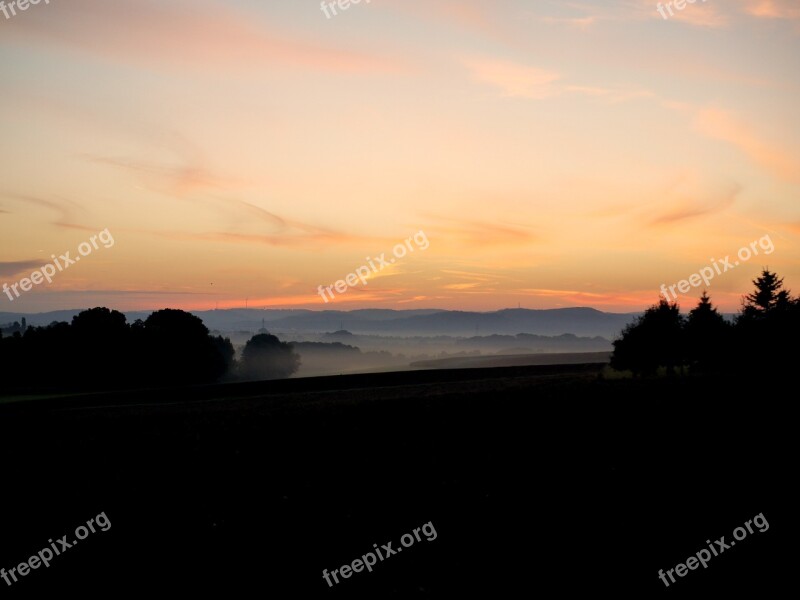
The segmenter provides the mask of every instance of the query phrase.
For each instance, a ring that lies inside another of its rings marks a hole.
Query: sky
[[[676,283],[748,247],[759,252],[726,271],[719,268],[706,289],[721,310],[735,311],[762,267],[777,271],[794,292],[800,292],[800,2],[794,0],[701,0],[678,7],[645,0],[368,0],[333,8],[314,0],[43,0],[22,10],[7,0],[0,4],[0,283],[17,287],[0,294],[0,312],[23,313],[104,306],[121,310],[256,308],[356,309],[363,308],[488,310],[585,306],[616,312],[638,311],[658,300],[660,286]],[[340,292],[319,293],[363,266],[371,275]],[[706,284],[677,295],[682,308],[691,309]],[[384,253],[387,267],[368,266]]]

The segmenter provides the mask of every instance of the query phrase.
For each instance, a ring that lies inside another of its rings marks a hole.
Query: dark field
[[[4,597],[36,596],[56,590],[110,598],[132,589],[148,592],[227,589],[223,597],[290,597],[327,594],[385,596],[392,592],[527,594],[547,589],[550,598],[575,592],[639,598],[716,595],[751,590],[766,598],[796,573],[796,456],[794,400],[748,376],[605,381],[594,364],[363,375],[39,400],[0,405],[0,436],[3,461],[0,565],[8,571],[57,539],[104,511],[113,526],[106,532],[97,532],[9,587],[0,579]],[[768,532],[749,534],[734,547],[665,588],[658,576],[699,551],[761,512],[769,523]],[[388,542],[396,549],[401,536],[432,521],[437,539],[421,541],[328,589],[321,571],[337,569]]]
[[[458,357],[454,357],[411,362],[410,367],[424,369],[450,369],[512,367],[548,365],[564,365],[598,363],[608,363],[612,352],[584,352],[582,353],[556,353],[522,354]]]

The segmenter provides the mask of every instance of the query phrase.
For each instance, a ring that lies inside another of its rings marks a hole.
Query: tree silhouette
[[[730,360],[730,352],[733,330],[732,325],[714,308],[706,291],[704,291],[696,307],[690,311],[685,324],[685,337],[686,359],[693,370],[698,371],[717,370],[725,366],[726,362]]]
[[[250,380],[273,379],[286,378],[293,374],[300,366],[300,357],[293,350],[290,344],[282,342],[274,335],[266,334],[259,334],[252,337],[247,343],[243,351],[240,372],[242,378]]]
[[[71,367],[76,374],[92,370],[91,387],[114,387],[125,386],[125,380],[133,378],[129,376],[130,370],[131,335],[125,315],[120,312],[102,307],[97,307],[80,313],[74,316],[69,331],[63,335],[70,337],[73,344],[72,353],[75,359]]]
[[[653,374],[659,366],[666,367],[669,374],[679,364],[688,364],[694,372],[760,368],[792,368],[796,362],[796,346],[800,333],[800,298],[794,298],[783,286],[783,278],[765,268],[753,282],[755,290],[743,297],[741,312],[732,326],[713,306],[706,291],[685,320],[680,316],[678,305],[669,303],[663,298],[623,331],[619,339],[615,340],[611,364],[615,369],[632,370],[635,374]]]
[[[678,305],[661,298],[658,303],[647,309],[643,315],[623,330],[621,337],[613,342],[614,350],[611,361],[612,367],[622,370],[630,370],[637,374],[653,375],[661,365],[667,368],[667,373],[672,374],[675,368],[682,363],[683,353],[683,318]]]
[[[146,371],[149,375],[152,383],[160,384],[185,383],[201,383],[215,381],[225,373],[230,358],[226,358],[227,352],[219,342],[215,342],[209,335],[209,331],[200,318],[185,311],[172,309],[164,309],[152,313],[144,322],[139,334],[139,343],[143,343],[148,362]]]
[[[103,307],[98,307],[81,312],[72,318],[72,326],[77,333],[85,335],[98,335],[108,337],[112,337],[116,335],[123,335],[127,327],[127,318],[120,312]]]
[[[219,336],[210,337],[213,348],[214,346],[215,363],[213,368],[214,372],[219,372],[224,375],[234,372],[236,368],[235,351],[230,339]]]
[[[797,337],[800,333],[800,299],[792,297],[789,291],[783,288],[783,278],[779,278],[777,274],[764,269],[759,277],[752,282],[755,286],[755,290],[743,298],[741,312],[736,322],[737,342],[737,349],[744,362],[763,369],[771,364],[778,366],[790,366],[795,362]]]
[[[79,361],[80,353],[83,349],[77,343],[71,327],[66,323],[55,323],[45,327],[29,327],[23,335],[15,334],[10,341],[9,356],[10,360],[8,365],[12,380],[25,385],[47,388],[54,388],[59,385],[71,385],[83,378],[82,366]],[[93,355],[88,355],[85,365],[91,364],[94,369]]]
[[[0,389],[25,391],[38,390],[81,390],[141,388],[147,386],[203,383],[216,381],[233,370],[235,351],[229,339],[210,336],[201,319],[184,311],[167,309],[154,312],[144,321],[139,320],[128,326],[125,314],[103,307],[98,307],[75,314],[71,323],[55,322],[45,327],[27,327],[23,333],[16,329],[11,337],[0,335]]]
[[[755,291],[745,296],[743,300],[742,318],[755,320],[764,318],[775,310],[786,310],[792,301],[788,290],[783,290],[783,278],[779,278],[776,273],[764,269],[759,277],[751,282],[757,287]]]

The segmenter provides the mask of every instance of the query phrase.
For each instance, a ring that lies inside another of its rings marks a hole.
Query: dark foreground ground
[[[103,511],[112,525],[106,533],[98,531],[9,586],[0,578],[3,597],[39,597],[47,591],[74,591],[85,597],[116,597],[134,589],[148,593],[228,590],[223,597],[291,597],[332,594],[381,598],[395,592],[452,595],[465,592],[529,594],[548,589],[548,597],[609,593],[614,597],[714,597],[733,592],[773,598],[776,588],[794,589],[797,566],[797,481],[795,395],[743,376],[648,381],[598,380],[598,366],[573,365],[369,375],[32,401],[0,405],[0,568],[12,569],[64,535],[74,542],[76,528]],[[396,549],[402,536],[430,522],[437,535],[430,543],[425,537],[366,572],[355,573],[330,589],[321,576],[387,543]],[[762,512],[770,528],[754,532],[667,588],[657,577],[722,537],[729,545],[734,529]]]

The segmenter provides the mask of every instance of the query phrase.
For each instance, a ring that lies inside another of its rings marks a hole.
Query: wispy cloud
[[[651,92],[640,88],[620,89],[605,87],[571,84],[562,81],[562,75],[554,71],[505,60],[477,58],[463,60],[463,63],[470,71],[474,80],[498,89],[504,96],[515,98],[524,98],[538,100],[568,94],[575,94],[605,100],[611,102],[621,102],[637,98],[652,96]]]
[[[470,247],[481,246],[492,246],[527,245],[539,241],[537,236],[531,229],[518,225],[477,221],[436,215],[426,215],[426,219],[433,223],[425,228],[439,239],[443,238],[451,243]]]
[[[649,225],[658,226],[671,225],[692,219],[706,216],[720,212],[732,206],[735,202],[737,196],[742,190],[741,186],[733,184],[708,197],[697,196],[689,198],[678,198],[673,201],[668,209],[649,221]]]
[[[745,0],[744,5],[745,12],[755,17],[773,19],[777,19],[800,20],[800,4],[794,0]]]
[[[231,230],[200,233],[196,232],[177,232],[162,234],[173,238],[212,241],[227,243],[253,243],[277,246],[294,246],[309,242],[342,242],[353,237],[310,224],[283,217],[258,205],[235,196],[233,192],[243,185],[242,181],[220,175],[206,166],[199,155],[184,156],[178,158],[176,163],[159,163],[125,159],[89,157],[94,162],[119,168],[131,174],[142,182],[147,188],[180,201],[190,203],[196,207],[202,207],[219,215]],[[246,231],[234,230],[243,227]]]
[[[206,233],[183,233],[167,234],[172,238],[231,243],[264,244],[275,246],[291,246],[304,245],[310,242],[322,243],[327,242],[342,242],[348,239],[345,235],[328,232],[319,232],[315,234],[302,235],[250,234],[244,234],[228,232],[210,232]]]
[[[199,162],[188,161],[181,164],[171,164],[140,161],[132,159],[105,157],[88,157],[92,162],[112,166],[132,173],[151,189],[171,195],[181,196],[194,191],[203,191],[229,189],[241,182],[219,176]]]
[[[505,96],[538,99],[554,95],[559,92],[553,84],[561,77],[557,73],[548,70],[522,65],[508,61],[484,59],[471,59],[464,61],[465,65],[471,72],[474,78],[479,82],[499,88]]]
[[[732,18],[730,3],[717,1],[704,3],[699,1],[692,4],[686,4],[684,8],[680,10],[675,7],[670,10],[666,6],[668,2],[659,3],[670,22],[681,23],[697,27],[708,28],[723,28],[730,25]],[[653,11],[654,3],[649,0],[643,0]],[[658,10],[654,18],[665,18]]]
[[[27,260],[25,261],[18,261],[0,262],[0,276],[4,277],[8,277],[25,272],[30,272],[31,270],[42,266],[41,260]]]
[[[665,20],[658,7],[662,7],[669,23],[704,28],[727,28],[739,21],[751,18],[795,21],[800,19],[800,5],[794,0],[718,0],[687,2],[682,9],[675,8],[674,2],[651,0],[609,0],[608,2],[594,3],[575,1],[557,5],[559,14],[552,14],[556,5],[540,5],[536,7],[539,21],[556,26],[565,26],[584,30],[604,22],[638,22],[652,20]],[[671,3],[671,9],[666,7]]]
[[[598,22],[598,16],[568,17],[561,17],[543,16],[538,19],[544,23],[550,25],[566,26],[567,27],[581,30],[585,30]]]
[[[22,206],[32,206],[45,209],[50,212],[55,214],[52,224],[59,227],[70,229],[75,229],[85,231],[98,231],[96,229],[75,221],[85,219],[87,214],[82,206],[73,201],[60,199],[58,200],[52,200],[26,194],[4,193],[0,192],[0,197],[14,204],[18,204]]]
[[[800,182],[800,161],[795,153],[791,149],[781,147],[777,144],[765,140],[755,132],[754,128],[746,123],[732,112],[714,108],[708,108],[697,112],[694,125],[697,130],[710,137],[729,143],[738,149],[763,168],[784,180],[794,183]]]
[[[530,288],[519,290],[522,295],[556,301],[555,306],[560,307],[589,306],[601,307],[626,305],[635,310],[652,302],[654,294],[651,290],[639,293],[632,293],[628,291],[616,290],[610,290],[606,292],[592,292],[569,289],[545,289]]]
[[[266,65],[308,68],[313,70],[355,72],[396,71],[402,68],[400,61],[337,47],[312,38],[288,37],[256,15],[235,9],[220,2],[176,0],[165,2],[158,0],[72,0],[68,3],[53,3],[44,10],[31,11],[4,28],[4,39],[14,42],[73,49],[99,59],[138,65],[157,70],[181,68],[185,69],[249,71],[261,69]]]

